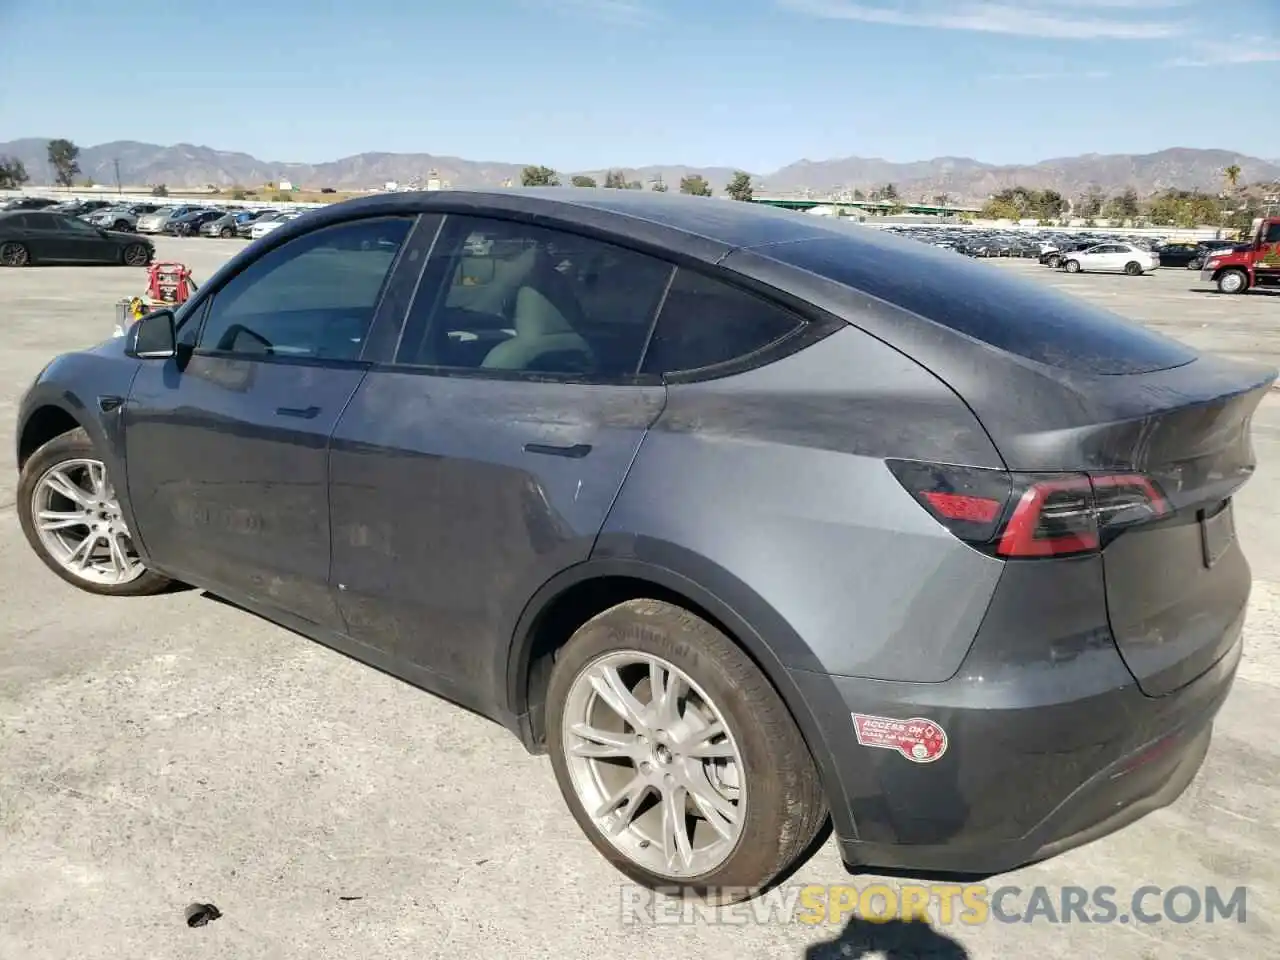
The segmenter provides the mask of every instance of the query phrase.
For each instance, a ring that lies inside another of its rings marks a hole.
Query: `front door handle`
[[[119,396],[109,395],[98,396],[98,403],[100,410],[104,413],[110,413],[119,409],[124,404],[124,398]]]
[[[524,445],[524,451],[529,453],[562,457],[574,459],[579,459],[588,455],[592,449],[591,444],[579,444],[561,445],[530,442]]]
[[[305,419],[313,419],[320,413],[320,408],[316,406],[311,406],[303,408],[281,407],[276,409],[276,415]]]

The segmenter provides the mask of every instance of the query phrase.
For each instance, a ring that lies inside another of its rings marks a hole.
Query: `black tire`
[[[1046,265],[1052,268],[1056,269],[1061,266],[1063,261],[1061,256],[1053,255],[1046,259]]]
[[[547,692],[547,741],[558,785],[576,821],[598,851],[629,879],[651,889],[692,894],[720,904],[746,899],[767,886],[791,866],[812,843],[827,818],[826,804],[814,763],[802,737],[786,707],[766,677],[735,643],[703,619],[668,603],[648,599],[628,601],[603,612],[580,628],[558,655]],[[732,852],[711,872],[695,877],[676,878],[655,873],[632,860],[603,835],[575,791],[564,753],[564,707],[575,678],[603,654],[628,651],[660,657],[686,673],[715,703],[742,755],[745,817],[742,832]]]
[[[166,591],[174,585],[172,580],[151,571],[145,571],[137,578],[127,583],[118,585],[93,583],[76,577],[65,569],[47,550],[35,528],[33,513],[36,484],[47,471],[59,463],[77,459],[101,459],[86,431],[78,428],[50,440],[32,454],[22,467],[16,493],[16,509],[23,532],[31,547],[48,568],[65,581],[87,592],[105,596],[127,597],[148,596]]]
[[[229,227],[225,227],[220,229],[220,237],[224,239],[235,237],[235,231]]]
[[[1128,262],[1124,269],[1125,274],[1129,276],[1140,276],[1144,273],[1143,269],[1139,263],[1135,261]]]
[[[16,268],[27,266],[31,263],[30,252],[25,245],[15,242],[0,244],[0,265]]]
[[[1216,278],[1216,283],[1218,291],[1225,294],[1243,294],[1249,289],[1248,275],[1245,271],[1237,269],[1229,269],[1221,272]]]
[[[120,232],[128,232],[131,230],[131,226],[127,221],[119,220],[112,225],[112,230]]]
[[[139,243],[131,243],[122,249],[122,262],[127,266],[147,266],[151,258],[151,252],[145,244]]]
[[[1081,272],[1082,269],[1079,261],[1074,259],[1066,260],[1064,265],[1066,272],[1074,274]]]

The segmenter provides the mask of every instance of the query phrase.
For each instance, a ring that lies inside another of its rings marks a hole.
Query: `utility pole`
[[[120,175],[120,163],[118,158],[114,158],[113,161],[116,185],[118,195],[122,193],[122,187]]]

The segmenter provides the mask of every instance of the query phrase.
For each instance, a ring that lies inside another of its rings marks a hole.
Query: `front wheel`
[[[1236,269],[1229,269],[1221,273],[1217,279],[1217,289],[1223,294],[1237,294],[1245,292],[1249,287],[1248,276],[1244,271]]]
[[[1144,273],[1142,266],[1137,262],[1130,261],[1132,262],[1127,263],[1124,269],[1125,274],[1131,276],[1140,276]]]
[[[36,554],[58,577],[90,593],[112,596],[144,596],[161,592],[172,585],[169,579],[145,569],[137,553],[106,467],[85,431],[77,428],[42,445],[23,465],[17,490],[16,508],[24,534]]]
[[[776,691],[750,659],[717,628],[679,607],[653,600],[633,600],[611,608],[581,627],[557,658],[548,690],[548,744],[558,784],[571,812],[594,846],[623,874],[650,889],[691,893],[720,904],[748,898],[790,867],[814,839],[828,815],[815,767],[800,733]]]
[[[1066,260],[1065,267],[1066,272],[1073,274],[1081,272],[1082,267],[1078,260]]]
[[[229,238],[233,238],[235,235],[233,228],[225,227],[220,230],[220,237],[224,239]]]
[[[136,243],[126,246],[122,253],[122,258],[125,265],[137,267],[147,265],[151,255],[149,250],[144,244]]]

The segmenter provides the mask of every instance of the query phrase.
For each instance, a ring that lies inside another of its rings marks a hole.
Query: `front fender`
[[[60,355],[43,370],[20,401],[16,434],[16,462],[22,463],[25,455],[52,438],[41,427],[41,421],[51,409],[60,411],[86,431],[108,470],[129,529],[134,532],[135,545],[145,558],[145,550],[136,532],[138,528],[127,497],[127,471],[122,414],[141,362],[125,356],[122,337],[89,351]]]

